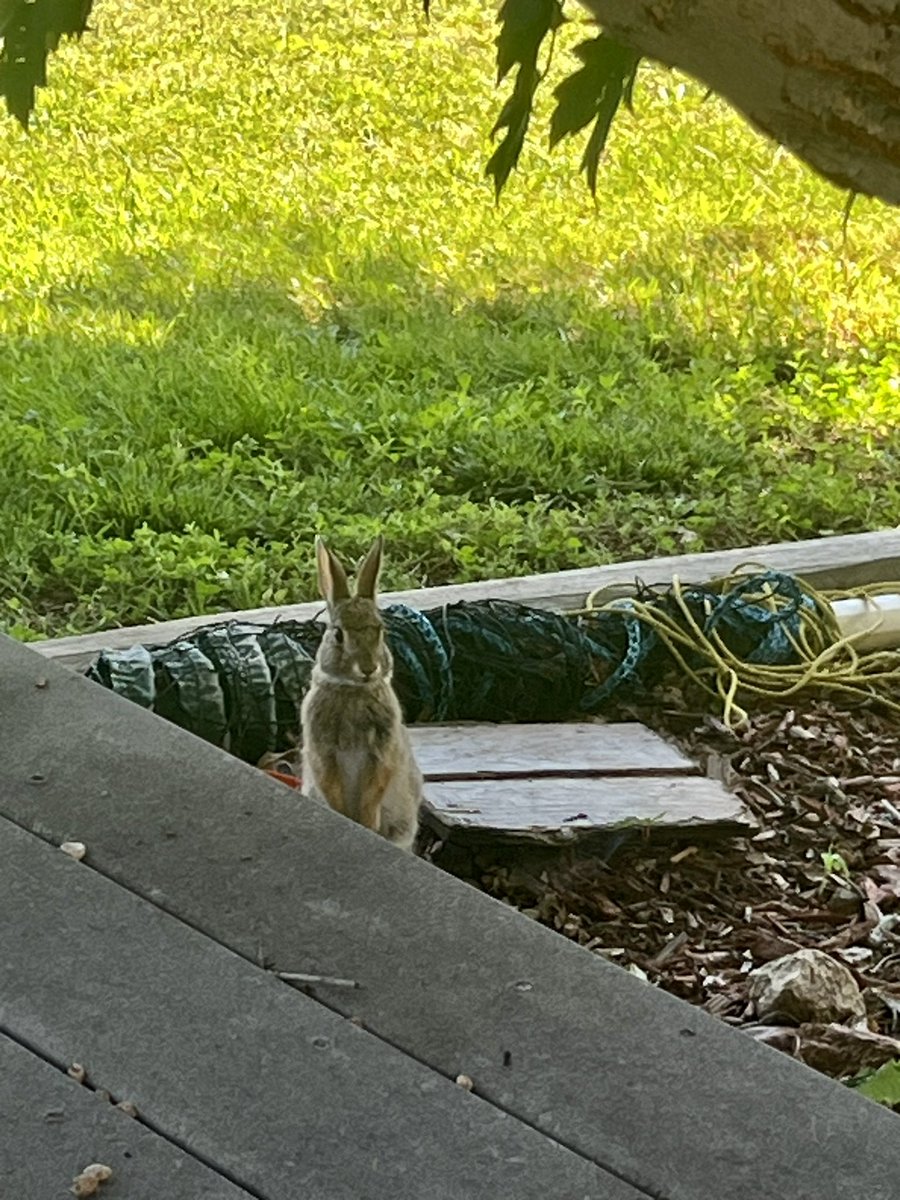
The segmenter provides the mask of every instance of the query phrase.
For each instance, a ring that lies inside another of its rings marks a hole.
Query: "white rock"
[[[84,843],[71,841],[73,842],[65,842],[60,845],[60,849],[66,854],[77,861],[81,860],[85,857],[86,851],[86,847]]]
[[[813,1022],[819,1023],[842,1022],[849,1024],[865,1023],[866,1009],[860,990],[850,970],[820,950],[804,949],[768,963],[751,973],[749,995],[756,1005],[758,1016],[763,1019],[774,1017],[798,1023]]]

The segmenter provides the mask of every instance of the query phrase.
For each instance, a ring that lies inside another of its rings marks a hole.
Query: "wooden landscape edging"
[[[383,604],[400,603],[423,609],[469,601],[493,598],[554,610],[578,609],[597,589],[630,590],[638,579],[647,584],[669,583],[675,574],[682,582],[699,583],[722,577],[748,564],[791,573],[820,589],[848,589],[900,578],[900,527],[891,530],[643,560],[635,560],[567,571],[387,593],[380,598]],[[206,625],[234,620],[264,624],[282,620],[312,620],[323,610],[322,600],[299,604],[196,616],[178,620],[120,628],[86,635],[33,642],[31,648],[69,667],[83,668],[103,649],[123,649],[138,643],[163,644]]]

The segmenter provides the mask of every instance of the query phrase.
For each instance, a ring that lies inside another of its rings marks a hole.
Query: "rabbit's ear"
[[[321,593],[329,604],[348,599],[350,595],[349,586],[344,568],[336,557],[326,545],[322,537],[317,537],[315,541],[318,572],[318,580]]]
[[[382,557],[383,543],[383,537],[379,536],[374,541],[364,561],[359,570],[357,578],[357,595],[374,601],[376,592]]]

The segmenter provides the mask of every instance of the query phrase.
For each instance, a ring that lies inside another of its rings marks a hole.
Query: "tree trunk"
[[[609,35],[653,59],[691,74],[732,103],[752,123],[839,186],[900,205],[900,4],[895,0],[581,0]]]

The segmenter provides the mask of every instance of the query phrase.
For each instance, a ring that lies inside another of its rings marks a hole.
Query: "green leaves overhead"
[[[630,108],[633,83],[640,55],[602,34],[577,46],[574,52],[584,65],[558,85],[554,93],[558,101],[550,122],[550,144],[551,148],[565,136],[575,134],[593,120],[594,124],[582,160],[581,169],[585,171],[591,192],[595,194],[598,167],[612,121],[623,98]]]
[[[511,95],[506,99],[491,134],[506,131],[486,166],[486,173],[493,177],[497,199],[520,156],[533,111],[535,94],[543,74],[538,68],[538,56],[543,41],[566,21],[560,0],[505,0],[498,17],[501,29],[496,41],[499,84],[514,67],[519,66]],[[640,55],[602,34],[579,45],[574,52],[583,65],[559,84],[554,93],[557,103],[551,118],[550,133],[551,149],[563,136],[575,134],[593,121],[593,127],[580,166],[585,171],[591,191],[595,195],[599,161],[614,117],[623,98],[630,107],[632,89]]]
[[[85,31],[94,0],[0,0],[0,94],[5,100],[8,110],[26,129],[35,104],[35,89],[47,83],[46,62],[49,53],[56,48],[62,36],[78,36]]]
[[[486,173],[493,177],[497,199],[519,158],[532,113],[535,92],[541,77],[537,64],[539,51],[547,34],[557,29],[565,20],[559,0],[505,0],[498,17],[502,27],[496,40],[498,83],[518,64],[518,69],[512,93],[506,101],[492,130],[492,138],[502,130],[506,131],[486,166]]]
[[[566,20],[562,0],[503,0],[498,17],[500,29],[495,43],[498,85],[514,72],[512,89],[503,105],[490,135],[499,139],[486,167],[498,199],[513,169],[518,164],[532,116],[537,88],[547,72],[547,62],[539,68],[539,57],[546,38],[550,37],[549,61],[555,33]],[[599,162],[614,117],[623,99],[628,103],[640,55],[602,34],[577,46],[574,52],[582,65],[555,88],[556,105],[550,121],[550,146],[593,123],[581,163],[592,193],[596,193]],[[34,109],[36,88],[47,83],[47,58],[63,36],[80,36],[86,29],[94,0],[0,0],[0,93],[9,111],[26,129]],[[421,0],[424,13],[429,15],[430,0]]]
[[[547,33],[558,29],[565,20],[559,0],[505,0],[498,15],[501,30],[496,40],[497,54],[498,83],[502,81],[514,65],[536,66],[539,49]]]

